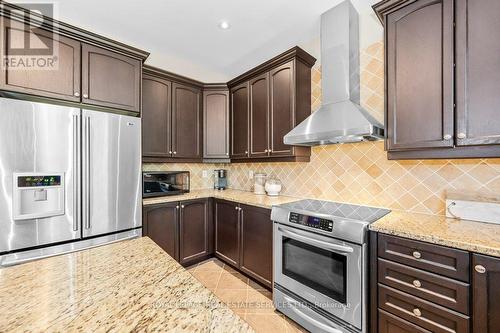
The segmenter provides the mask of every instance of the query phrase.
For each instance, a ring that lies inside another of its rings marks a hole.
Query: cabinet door
[[[0,54],[3,62],[0,74],[0,89],[71,101],[80,102],[80,43],[76,41],[39,28],[34,28],[19,22],[5,18],[1,18],[2,28],[0,34]],[[21,66],[21,60],[38,56],[29,54],[28,49],[25,55],[12,54],[12,48],[24,45],[27,40],[37,44],[52,45],[54,54],[41,56],[38,58],[43,59],[39,68]],[[13,61],[5,61],[9,58]]]
[[[151,206],[144,206],[143,215],[144,235],[149,237],[174,259],[178,261],[179,257],[178,250],[178,213],[179,211],[177,202],[173,203],[169,203]]]
[[[456,3],[456,84],[457,146],[500,144],[500,119],[499,115],[500,95],[500,40],[497,35],[500,30],[500,0],[483,0],[479,1],[459,0]]]
[[[237,267],[239,264],[240,249],[239,238],[239,207],[237,203],[221,200],[215,200],[215,252],[218,257]]]
[[[210,232],[208,204],[208,199],[200,199],[198,200],[182,201],[180,206],[179,233],[179,253],[180,263],[184,265],[189,265],[195,262],[200,261],[206,258],[210,255]]]
[[[270,217],[271,211],[267,209],[245,205],[241,205],[241,246],[240,269],[244,272],[267,286],[271,289],[272,283],[272,246],[273,224]]]
[[[420,0],[389,14],[386,21],[387,61],[387,150],[392,151],[424,148],[453,147],[453,122],[454,118],[453,95],[453,0]]]
[[[231,89],[231,159],[243,158],[247,158],[249,153],[249,82],[244,83]]]
[[[141,61],[134,59],[97,47],[85,44],[82,44],[82,99],[83,103],[120,109],[135,112],[140,112],[140,107],[141,73],[142,69]]]
[[[500,332],[500,259],[481,255],[473,254],[473,273],[472,277],[473,289],[473,332],[482,332],[487,333]]]
[[[192,158],[202,158],[201,140],[202,126],[201,91],[200,89],[177,83],[173,83],[172,88],[172,143],[173,157],[194,159]]]
[[[204,158],[219,158],[217,159],[229,158],[229,91],[204,91],[204,101],[203,105],[204,111],[203,117],[204,121]]]
[[[288,156],[293,155],[293,146],[285,145],[283,139],[288,132],[293,129],[295,122],[294,73],[294,62],[291,61],[270,71],[270,152],[271,156]]]
[[[263,157],[268,156],[269,142],[268,133],[269,135],[269,73],[265,73],[251,80],[249,84],[250,90],[250,157]]]
[[[147,157],[171,157],[171,135],[171,82],[149,75],[144,75],[142,82],[142,145],[143,149],[142,154]]]

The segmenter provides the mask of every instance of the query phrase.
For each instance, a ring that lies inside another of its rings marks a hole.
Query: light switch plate
[[[248,176],[249,174],[249,178],[252,179],[253,179],[254,175],[254,172],[251,170],[250,169]]]
[[[202,178],[207,178],[208,176],[208,171],[206,170],[202,170]]]

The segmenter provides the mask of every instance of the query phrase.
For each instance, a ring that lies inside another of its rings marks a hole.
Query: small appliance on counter
[[[265,192],[266,190],[268,196],[278,196],[281,191],[282,187],[281,181],[277,179],[271,178],[265,182]]]
[[[221,190],[225,190],[227,187],[227,170],[223,169],[217,169],[219,170],[214,170],[214,189]]]
[[[265,173],[255,173],[254,176],[254,194],[262,195],[266,194],[265,187],[267,176]]]
[[[143,198],[152,197],[176,195],[190,192],[190,175],[189,171],[162,171],[158,172],[143,172]]]

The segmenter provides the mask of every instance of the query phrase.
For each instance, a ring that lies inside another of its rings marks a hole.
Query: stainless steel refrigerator
[[[0,98],[0,266],[6,266],[48,256],[140,236],[142,224],[141,211],[141,127],[140,118],[69,107],[4,98]]]

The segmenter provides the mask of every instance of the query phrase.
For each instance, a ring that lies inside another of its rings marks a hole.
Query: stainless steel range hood
[[[359,40],[359,28],[358,13],[349,0],[347,0],[321,15],[321,55],[322,77],[322,105],[320,109],[313,113],[284,137],[284,143],[291,145],[314,146],[316,145],[377,140],[384,138],[384,126],[360,106]]]

